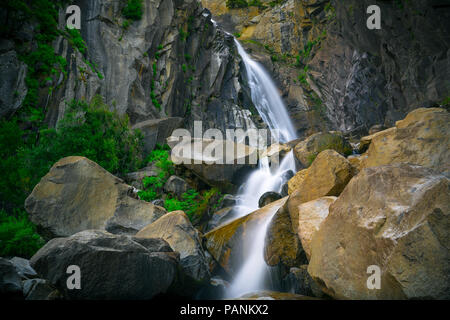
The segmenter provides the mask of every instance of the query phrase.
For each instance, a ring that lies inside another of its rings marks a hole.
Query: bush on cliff
[[[137,169],[142,163],[142,134],[130,130],[128,116],[121,116],[117,112],[109,110],[100,97],[96,97],[90,104],[75,101],[71,102],[65,116],[58,124],[56,129],[41,129],[37,135],[39,139],[35,139],[36,135],[22,129],[16,120],[0,121],[0,156],[4,159],[0,163],[0,171],[4,173],[3,179],[0,180],[0,205],[7,203],[16,207],[22,208],[25,199],[39,181],[49,170],[55,162],[66,156],[84,156],[94,161],[113,174],[130,172]]]
[[[13,215],[8,215],[4,210],[0,210],[0,256],[5,257],[9,257],[17,256],[26,258],[30,258],[33,254],[43,246],[44,242],[36,232],[35,227],[28,219],[26,212],[16,209]]]

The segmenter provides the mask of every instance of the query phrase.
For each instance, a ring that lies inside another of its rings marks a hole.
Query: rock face
[[[166,118],[147,120],[142,122],[136,123],[133,127],[133,129],[137,129],[141,131],[143,135],[144,143],[144,152],[149,153],[155,148],[156,144],[162,146],[166,143],[166,139],[172,134],[173,130],[181,127],[183,122],[183,118],[177,117],[170,117]]]
[[[292,183],[291,191],[295,185],[296,189],[291,194],[289,202],[296,205],[316,199],[325,196],[338,196],[342,191],[353,176],[353,170],[347,159],[343,157],[333,150],[326,150],[320,153],[309,168],[293,177],[296,181]]]
[[[223,0],[202,0],[203,5],[211,10],[216,20],[229,32],[240,34],[240,40],[258,61],[262,62],[278,83],[284,99],[300,136],[304,136],[327,129],[366,134],[373,125],[390,127],[410,111],[421,106],[430,106],[441,103],[449,94],[449,57],[447,53],[450,41],[447,36],[450,30],[449,14],[446,1],[417,1],[399,4],[394,1],[380,1],[379,5],[382,13],[382,30],[368,30],[367,25],[367,8],[374,3],[369,0],[330,1],[326,0],[312,0],[308,1],[288,0],[269,6],[267,0],[260,1],[266,5],[265,10],[254,7],[228,10]],[[298,81],[300,75],[304,81]]]
[[[205,128],[215,127],[221,130],[239,128],[257,128],[252,113],[253,106],[245,79],[245,71],[241,70],[240,58],[234,45],[233,38],[213,24],[209,11],[203,9],[198,0],[169,0],[143,1],[142,18],[137,21],[130,20],[127,28],[123,27],[126,18],[121,14],[126,2],[97,1],[79,0],[74,3],[80,7],[82,13],[81,22],[81,33],[87,47],[85,56],[75,50],[64,37],[59,37],[55,44],[55,48],[68,62],[69,75],[54,92],[49,103],[48,121],[52,126],[62,116],[66,107],[65,102],[74,99],[91,100],[94,95],[99,94],[103,96],[107,104],[114,104],[119,113],[129,115],[131,123],[143,128],[146,134],[146,150],[151,149],[155,139],[154,125],[158,125],[157,135],[159,140],[165,128],[166,119],[185,118],[185,127],[192,129],[194,120],[202,120]],[[65,10],[61,10],[59,16],[61,30],[65,28]],[[94,71],[85,61],[86,60],[96,66]]]
[[[226,272],[232,275],[235,275],[244,260],[248,256],[252,241],[252,231],[264,222],[267,217],[276,213],[287,202],[287,197],[270,204],[250,214],[235,220],[225,225],[215,229],[205,234],[206,242],[206,248]]]
[[[444,109],[438,108],[420,108],[409,113],[405,119],[397,122],[395,127],[376,133],[370,137],[366,137],[365,140],[370,140],[370,145],[367,154],[367,158],[362,160],[361,167],[366,168],[389,164],[405,162],[429,167],[450,176],[450,113]]]
[[[295,201],[289,202],[289,213],[291,218],[293,230],[301,241],[301,245],[306,254],[307,258],[310,259],[311,253],[310,247],[313,236],[319,229],[321,224],[329,214],[329,207],[336,201],[337,197],[324,197],[297,205]]]
[[[54,300],[60,298],[60,294],[47,280],[41,279],[30,279],[32,280],[27,280],[23,282],[25,300]]]
[[[27,88],[25,84],[26,70],[26,65],[21,61],[19,59],[11,41],[4,39],[0,39],[0,74],[2,75],[0,78],[0,118],[11,115],[15,110],[19,108],[23,100],[27,93]]]
[[[43,235],[48,238],[59,236],[69,236],[83,230],[94,229],[104,229],[116,233],[126,233],[133,234],[166,213],[164,209],[134,198],[132,187],[128,186],[95,163],[84,157],[67,157],[57,162],[46,176],[44,176],[25,202],[25,207],[30,215],[30,219],[37,225]]]
[[[218,211],[213,213],[209,220],[206,230],[210,231],[214,229],[222,224],[230,218],[233,212],[233,207],[225,207]]]
[[[450,222],[449,179],[425,167],[406,164],[396,164],[364,169],[350,182],[342,194],[330,208],[330,212],[313,238],[311,246],[311,257],[308,272],[321,285],[324,292],[338,299],[450,299],[450,272],[449,257],[450,240],[448,233]],[[377,290],[369,290],[367,286],[368,274],[367,267],[377,265],[381,270],[381,287]]]
[[[175,251],[180,253],[180,264],[186,274],[199,282],[204,282],[209,280],[210,276],[209,270],[205,255],[201,243],[201,237],[198,231],[194,228],[186,215],[183,211],[174,211],[165,215],[153,223],[144,228],[136,234],[136,238],[160,238],[165,240],[171,247]]]
[[[163,239],[140,239],[128,236],[111,234],[103,231],[90,230],[78,233],[70,237],[52,239],[32,257],[31,264],[36,271],[50,281],[52,285],[56,286],[67,299],[150,299],[158,294],[167,292],[177,277],[177,268],[179,257]],[[81,290],[68,290],[66,283],[68,276],[66,270],[69,265],[78,265],[81,273]]]
[[[327,149],[334,150],[344,156],[348,155],[352,153],[352,147],[342,134],[330,132],[321,132],[312,135],[303,141],[299,142],[295,147],[294,151],[295,155],[300,162],[304,167],[309,167],[319,153]]]
[[[266,263],[270,266],[282,265],[289,270],[289,268],[300,265],[307,262],[302,246],[297,235],[293,230],[290,215],[286,204],[280,208],[276,214],[272,219],[267,231],[265,241],[264,256]]]

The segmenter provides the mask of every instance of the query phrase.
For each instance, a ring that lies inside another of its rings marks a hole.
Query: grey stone
[[[162,239],[139,239],[129,236],[111,234],[104,231],[94,230],[80,232],[68,238],[57,238],[50,241],[33,256],[31,260],[32,267],[60,291],[66,298],[75,299],[150,299],[158,294],[167,292],[177,278],[177,270],[179,255],[173,252],[169,245]],[[81,275],[81,290],[68,290],[66,283],[67,277],[66,270],[69,265],[76,265],[80,267]]]
[[[260,208],[261,208],[273,202],[282,198],[281,194],[280,194],[276,192],[269,192],[271,191],[264,193],[260,198],[258,203],[259,207]]]
[[[36,272],[30,265],[30,264],[29,260],[19,257],[15,257],[10,260],[16,269],[16,270],[19,275],[23,280],[35,278],[38,276]]]
[[[0,297],[3,299],[16,299],[22,297],[22,290],[21,279],[16,269],[12,263],[8,260],[0,257]]]
[[[177,176],[170,176],[163,188],[164,192],[173,194],[179,197],[184,193],[188,191],[189,187],[188,183],[183,179]]]

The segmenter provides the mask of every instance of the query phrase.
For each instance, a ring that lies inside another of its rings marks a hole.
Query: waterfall
[[[252,100],[260,115],[272,131],[279,130],[280,142],[287,142],[296,139],[296,133],[285,106],[273,81],[260,64],[251,59],[239,42],[235,38],[235,42],[246,69]],[[260,159],[258,169],[252,173],[246,183],[241,186],[237,195],[238,200],[234,209],[233,220],[257,210],[260,197],[266,192],[270,191],[281,192],[283,185],[287,180],[286,175],[288,171],[296,172],[294,155],[292,151],[282,159],[279,166],[271,168],[268,158]],[[264,246],[267,229],[277,210],[274,210],[254,233],[248,257],[236,275],[227,293],[227,297],[237,297],[249,292],[264,289],[264,280],[268,273],[268,267],[264,260]]]
[[[250,58],[240,43],[235,38],[235,43],[239,53],[245,65],[249,86],[251,90],[251,97],[253,102],[261,117],[271,130],[279,130],[280,142],[288,142],[294,140],[296,137],[296,133],[285,106],[276,87],[271,78],[260,64]]]

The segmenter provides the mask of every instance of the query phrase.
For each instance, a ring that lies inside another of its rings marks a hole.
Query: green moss
[[[227,0],[226,3],[227,8],[233,9],[234,8],[244,8],[248,7],[248,4],[246,0]]]

